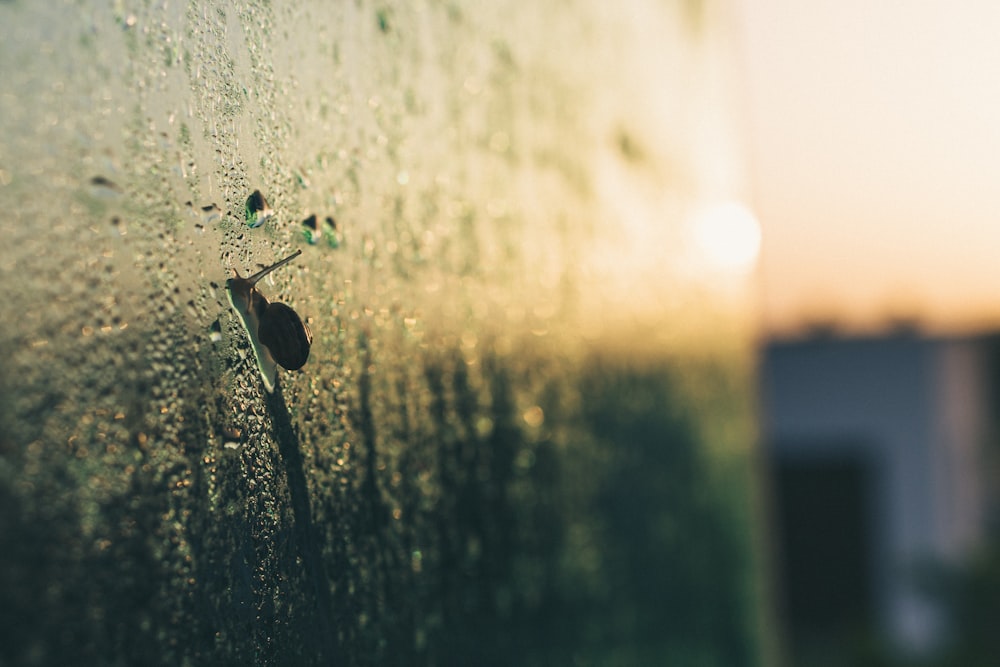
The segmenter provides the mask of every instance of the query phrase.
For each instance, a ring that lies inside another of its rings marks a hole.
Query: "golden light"
[[[755,268],[761,245],[761,228],[756,218],[746,206],[738,202],[730,201],[705,205],[695,211],[689,220],[689,229],[693,243],[693,249],[701,263],[709,272],[740,273],[747,273]]]

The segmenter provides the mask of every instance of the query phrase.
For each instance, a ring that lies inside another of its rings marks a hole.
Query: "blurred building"
[[[896,650],[915,655],[927,654],[946,637],[949,620],[943,603],[928,590],[928,574],[941,567],[961,564],[985,533],[987,496],[983,473],[985,448],[992,431],[991,402],[996,344],[991,337],[927,338],[910,331],[878,337],[846,338],[827,336],[766,344],[761,372],[763,437],[772,481],[779,595],[793,644],[859,642],[883,638]]]

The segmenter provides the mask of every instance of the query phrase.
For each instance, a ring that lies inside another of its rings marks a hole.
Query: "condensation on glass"
[[[0,395],[0,608],[4,610],[0,660],[14,663],[137,662],[300,664],[761,664],[769,641],[756,548],[748,330],[744,301],[756,230],[723,212],[743,195],[733,130],[724,16],[713,2],[543,3],[373,2],[14,2],[0,2],[0,280],[5,288]],[[251,342],[225,291],[228,278],[255,272],[300,249],[297,259],[259,281],[260,292],[293,308],[312,331],[311,354],[301,371],[278,370],[273,393],[266,390]]]

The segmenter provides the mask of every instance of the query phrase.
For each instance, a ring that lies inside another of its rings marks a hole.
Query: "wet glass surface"
[[[740,298],[746,279],[700,254],[685,223],[703,204],[740,195],[715,19],[696,3],[634,2],[624,11],[603,4],[467,7],[454,3],[128,3],[0,3],[0,234],[0,283],[6,287],[0,415],[0,657],[13,664],[161,663],[268,664],[761,664],[767,643],[755,540],[749,333]],[[279,370],[269,393],[251,342],[226,293],[227,279],[253,273],[298,250],[303,254],[257,283],[258,292],[293,309],[313,334],[307,363],[300,371]]]

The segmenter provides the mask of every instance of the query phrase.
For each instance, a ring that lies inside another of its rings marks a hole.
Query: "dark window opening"
[[[820,459],[777,458],[774,465],[774,484],[778,557],[779,593],[793,653],[800,655],[815,643],[844,645],[862,641],[870,633],[874,619],[872,526],[874,507],[871,490],[872,476],[871,465],[861,455],[844,454]]]

